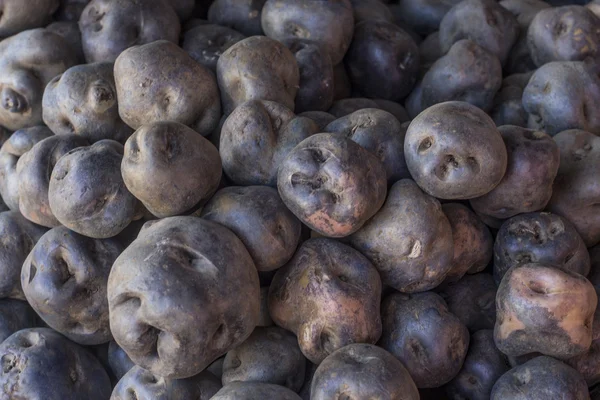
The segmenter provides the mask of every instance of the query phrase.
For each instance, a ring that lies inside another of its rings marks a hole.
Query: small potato
[[[354,90],[366,97],[398,101],[407,96],[416,82],[419,69],[419,61],[418,46],[410,35],[393,23],[383,21],[371,20],[358,23],[355,27],[353,39],[344,60]]]
[[[50,209],[48,195],[51,173],[60,158],[75,148],[90,145],[85,138],[70,134],[70,135],[51,136],[37,143],[18,160],[16,170],[19,183],[19,210],[23,216],[36,224],[51,228],[61,225]]]
[[[15,211],[19,211],[19,190],[20,182],[17,171],[17,165],[19,158],[32,148],[38,142],[53,135],[52,131],[44,126],[36,126],[34,127],[21,129],[16,131],[5,141],[0,149],[0,194],[9,209]]]
[[[410,124],[407,131],[404,147],[405,156],[409,171],[416,182],[426,193],[441,199],[468,199],[481,196],[489,192],[500,183],[506,171],[507,165],[507,151],[501,136],[491,118],[480,109],[466,102],[445,102],[430,107],[417,116]]]
[[[244,35],[230,28],[223,26],[210,24],[198,25],[192,29],[186,31],[183,35],[181,46],[194,60],[214,72],[216,72],[217,61],[222,54],[230,47],[241,40],[246,39]]]
[[[319,131],[318,126],[311,119],[303,117],[296,117],[292,111],[286,107],[273,101],[250,100],[238,106],[225,121],[221,129],[219,150],[223,161],[223,170],[230,180],[236,185],[263,185],[276,186],[278,169],[286,157],[300,142]]]
[[[38,325],[38,321],[36,313],[26,301],[11,299],[0,299],[0,343],[10,336],[14,333],[23,329],[32,328]]]
[[[212,400],[262,400],[266,399],[289,400],[301,400],[301,398],[293,391],[282,386],[260,382],[232,382],[224,387],[212,397]]]
[[[138,46],[160,40],[166,40],[177,44],[181,28],[178,16],[167,0],[146,1],[142,3],[136,0],[91,0],[83,11],[78,23],[82,34],[82,44],[87,63],[106,62],[115,62],[120,53],[132,46]]]
[[[552,265],[586,276],[590,270],[590,259],[585,244],[573,225],[567,220],[555,214],[547,213],[529,213],[515,216],[504,223],[497,234],[494,246],[494,277],[498,285],[505,274],[511,267],[531,263],[542,263]]]
[[[280,165],[277,182],[279,193],[284,203],[301,221],[313,230],[327,237],[345,237],[357,231],[370,218],[375,214],[384,203],[387,189],[385,168],[377,157],[348,138],[338,134],[322,133],[311,136],[298,144]]]
[[[542,356],[533,359],[520,366],[513,368],[500,377],[494,385],[491,395],[491,400],[503,400],[507,399],[518,400],[542,400],[553,399],[586,400],[590,399],[588,389],[584,378],[575,370],[562,362],[550,357]]]
[[[351,114],[356,111],[367,108],[379,108],[378,104],[372,99],[362,98],[345,98],[334,101],[331,107],[328,111],[329,113],[337,118],[341,118],[347,115]]]
[[[459,373],[465,359],[469,345],[469,331],[454,315],[449,312],[446,304],[440,296],[431,292],[412,294],[404,294],[395,292],[384,299],[381,307],[382,311],[383,332],[379,345],[391,353],[402,362],[419,388],[433,388],[441,386],[447,383]]]
[[[256,328],[246,341],[228,352],[224,360],[222,382],[224,386],[236,381],[249,382],[259,382],[270,383],[284,386],[297,393],[304,383],[306,360],[299,347],[296,337],[290,332],[278,327],[273,326],[264,328]]]
[[[314,0],[267,0],[263,7],[261,16],[262,28],[267,36],[279,41],[292,38],[310,39],[320,43],[323,49],[330,55],[332,63],[336,65],[342,61],[353,38],[354,24],[353,8],[350,0],[330,0],[326,1]]]
[[[76,399],[105,400],[110,397],[111,387],[109,378],[103,367],[91,352],[70,341],[63,336],[50,329],[44,328],[33,328],[18,331],[5,340],[0,346],[0,357],[3,361],[3,367],[0,373],[0,384],[2,397],[8,399],[36,399],[53,400]]]
[[[460,400],[464,399],[475,400],[489,400],[492,389],[496,381],[506,372],[510,369],[506,356],[497,349],[494,342],[493,333],[491,329],[477,331],[471,335],[469,347],[462,369],[458,374],[446,387],[446,392],[451,400]]]
[[[450,223],[444,214],[438,200],[422,192],[413,180],[405,179],[397,182],[392,186],[384,206],[357,232],[350,237],[350,244],[366,256],[380,272],[383,283],[399,291],[408,293],[429,290],[439,285],[452,267],[453,249],[452,231]]]
[[[566,359],[583,353],[589,349],[592,341],[592,322],[597,302],[597,296],[593,286],[585,277],[573,272],[560,269],[548,265],[531,263],[513,267],[504,275],[496,296],[497,318],[495,326],[494,336],[497,347],[504,353],[511,356],[517,356],[537,352],[561,359]]]
[[[282,43],[264,36],[254,36],[237,42],[222,54],[217,63],[217,75],[218,85],[221,92],[221,99],[225,115],[231,114],[236,107],[249,100],[268,100],[276,102],[294,111],[295,98],[299,87],[300,78],[298,65],[294,56]]]
[[[0,40],[26,30],[45,26],[51,21],[52,15],[58,8],[60,4],[60,0],[3,0],[0,4]]]
[[[124,153],[120,168],[124,183],[129,191],[155,216],[161,218],[181,214],[205,203],[215,192],[219,185],[222,172],[221,161],[218,151],[209,141],[187,126],[173,121],[150,123],[142,126],[125,142]]]
[[[119,381],[128,371],[132,369],[135,365],[129,357],[121,347],[112,339],[109,343],[108,354],[108,361],[110,370],[116,378]]]
[[[264,186],[253,186],[243,187],[229,186],[218,191],[204,207],[201,216],[205,219],[218,223],[232,230],[243,242],[253,259],[258,271],[271,271],[277,269],[289,261],[295,252],[300,240],[301,228],[301,223],[285,206],[278,194],[276,189]]]
[[[148,123],[170,120],[189,126],[205,137],[218,126],[221,108],[218,88],[214,75],[207,69],[195,61],[183,50],[176,45],[166,41],[157,41],[146,45],[130,47],[119,56],[115,63],[114,72],[118,101],[119,114],[124,122],[135,130]]]
[[[600,242],[600,214],[598,210],[600,202],[600,137],[588,132],[577,130],[567,130],[553,137],[560,150],[560,164],[553,188],[553,193],[547,208],[551,212],[558,214],[572,222],[588,248]]]
[[[523,92],[534,72],[526,72],[524,73],[519,73],[508,76],[503,80],[501,89],[496,95],[494,99],[494,104],[490,114],[497,126],[509,125],[513,125],[521,127],[527,127],[528,121],[528,114],[525,110],[522,103],[522,98]]]
[[[579,5],[567,5],[567,6],[548,8],[540,11],[536,14],[527,31],[527,40],[531,56],[537,66],[541,66],[552,61],[579,61],[589,57],[600,55],[600,18],[587,8]]]
[[[222,388],[219,379],[209,372],[205,371],[192,377],[184,379],[169,379],[158,376],[138,366],[135,366],[119,380],[112,393],[110,400],[165,400],[180,399],[209,400]]]
[[[243,244],[232,232],[218,224],[191,216],[183,217],[172,217],[146,223],[138,237],[115,261],[109,277],[107,292],[109,307],[110,326],[115,340],[135,363],[157,375],[172,379],[191,377],[203,371],[211,362],[243,342],[257,325],[260,306],[260,290],[258,276],[251,258]]]
[[[380,301],[381,297],[381,281],[376,269],[363,255],[346,245],[331,239],[310,239],[302,244],[290,262],[277,271],[270,287],[269,296],[269,310],[274,322],[279,326],[296,334],[301,351],[312,363],[319,364],[331,353],[351,343],[375,343],[381,335]]]
[[[585,352],[579,355],[564,361],[583,375],[589,387],[591,387],[600,383],[600,310],[598,307],[594,315],[592,330],[592,343],[589,349]]]
[[[44,122],[56,135],[77,134],[93,142],[104,139],[112,139],[123,143],[132,134],[132,129],[123,122],[118,114],[117,97],[113,72],[113,63],[97,63],[95,64],[79,65],[71,68],[54,78],[47,86],[42,101]]]
[[[462,204],[458,203],[447,203],[442,205],[442,209],[449,221],[452,229],[452,235],[454,246],[454,254],[451,268],[446,275],[445,282],[455,282],[462,278],[466,272],[472,274],[483,271],[491,261],[493,253],[493,238],[489,230],[483,222],[469,208]]]
[[[208,20],[211,24],[215,24],[231,28],[247,36],[259,35],[263,35],[263,31],[261,25],[261,11],[266,0],[252,0],[248,1],[240,0],[215,0],[210,5],[208,12]]]
[[[106,287],[111,267],[124,247],[114,239],[97,240],[82,236],[63,227],[57,227],[45,233],[36,244],[23,264],[21,275],[21,285],[29,303],[49,326],[75,342],[84,345],[95,345],[108,342],[112,337],[109,326],[108,303],[106,296]]]

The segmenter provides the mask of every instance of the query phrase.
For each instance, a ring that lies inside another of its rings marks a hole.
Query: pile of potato
[[[600,399],[600,131],[600,1],[570,0],[77,0],[0,0],[0,398],[10,400],[373,400],[501,400]]]

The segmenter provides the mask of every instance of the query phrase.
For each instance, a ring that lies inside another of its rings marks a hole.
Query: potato
[[[38,325],[38,320],[35,312],[26,301],[11,299],[2,299],[0,302],[0,343],[10,336],[14,333],[23,329],[32,328]]]
[[[116,378],[119,381],[128,371],[132,369],[135,365],[129,357],[121,347],[112,339],[109,343],[108,355],[107,353],[110,370]]]
[[[396,182],[391,188],[387,199],[381,210],[358,231],[350,237],[350,244],[362,253],[370,260],[380,273],[384,284],[402,292],[417,292],[432,289],[441,283],[452,267],[453,245],[451,226],[438,201],[434,198],[422,192],[413,180],[406,179]]]
[[[310,119],[317,124],[319,130],[317,131],[322,132],[327,125],[337,119],[331,114],[327,112],[321,111],[307,111],[298,114],[297,117],[305,117]]]
[[[229,27],[247,36],[259,35],[263,35],[261,24],[261,11],[266,0],[252,0],[248,1],[240,0],[215,0],[210,5],[208,12],[208,20],[210,23]]]
[[[549,357],[541,356],[533,359],[522,365],[512,369],[500,377],[492,389],[491,400],[502,400],[506,399],[521,400],[543,400],[551,398],[562,398],[572,400],[586,400],[590,398],[585,380],[577,371],[558,360]]]
[[[405,157],[409,171],[418,185],[427,193],[440,199],[468,199],[481,196],[489,192],[501,182],[507,167],[507,151],[500,134],[491,118],[480,109],[468,103],[453,101],[438,104],[428,108],[416,117],[410,124],[407,131],[404,146]]]
[[[417,33],[425,36],[437,31],[444,16],[459,0],[406,0],[395,5],[395,15],[399,18],[402,23],[406,24]]]
[[[16,170],[19,187],[19,210],[24,217],[37,224],[51,228],[60,225],[50,208],[48,194],[50,177],[54,167],[60,158],[72,150],[90,144],[83,137],[72,135],[53,135],[38,142],[18,160]]]
[[[565,362],[579,372],[585,379],[589,388],[599,383],[600,383],[600,309],[597,308],[594,317],[592,327],[592,343],[589,349],[585,352],[572,358],[566,360]]]
[[[260,304],[259,281],[252,259],[240,240],[229,230],[215,223],[189,216],[168,218],[147,223],[135,241],[117,258],[110,273],[107,292],[109,304],[110,327],[116,342],[137,365],[165,378],[180,379],[198,374],[217,358],[243,342],[251,333],[258,321]]]
[[[217,62],[220,56],[230,47],[241,40],[245,39],[244,35],[230,28],[224,26],[209,24],[200,25],[186,31],[183,35],[181,46],[194,60],[214,72],[216,71]]]
[[[419,388],[432,388],[441,386],[447,383],[459,373],[465,359],[469,345],[469,333],[467,329],[454,315],[449,312],[446,304],[440,296],[431,292],[412,294],[404,294],[395,292],[384,299],[382,305],[382,313],[383,332],[379,345],[391,353],[402,362]]]
[[[600,19],[591,10],[579,5],[567,5],[567,6],[548,8],[540,11],[536,14],[527,31],[527,40],[531,56],[537,66],[541,66],[552,61],[579,61],[589,57],[594,57],[599,54],[598,49],[600,45]]]
[[[17,165],[19,158],[32,148],[37,142],[54,135],[46,126],[35,126],[30,128],[24,128],[16,131],[5,141],[0,149],[0,194],[9,209],[15,211],[19,211],[19,190],[20,182],[17,172]]]
[[[52,15],[58,8],[60,4],[59,0],[3,0],[0,4],[0,40],[26,30],[45,26],[51,21]]]
[[[444,54],[441,49],[439,41],[439,31],[435,31],[427,36],[425,38],[419,45],[419,50],[421,71],[421,75],[425,76],[425,74],[437,60],[441,58]]]
[[[161,40],[166,40],[177,44],[181,28],[179,18],[169,2],[162,0],[156,0],[140,3],[136,0],[92,0],[84,9],[79,21],[82,37],[83,49],[87,63],[106,62],[115,62],[120,53],[132,46],[138,46]]]
[[[493,337],[493,330],[487,329],[477,331],[471,335],[469,347],[462,369],[458,374],[446,387],[446,392],[451,399],[489,400],[492,389],[496,381],[506,372],[510,369],[505,355],[496,348]]]
[[[590,259],[585,244],[573,225],[567,220],[556,214],[545,213],[530,213],[518,215],[510,219],[503,224],[498,232],[494,246],[494,277],[498,285],[505,274],[511,267],[531,263],[542,263],[552,265],[586,276],[590,270]]]
[[[300,142],[319,131],[318,127],[311,119],[303,117],[296,117],[292,111],[286,107],[273,101],[250,100],[238,106],[225,121],[221,130],[219,150],[223,161],[223,169],[228,178],[236,185],[263,185],[276,186],[278,170],[286,157]]]
[[[290,262],[277,271],[270,287],[269,296],[269,311],[274,322],[279,326],[296,334],[301,351],[311,362],[318,364],[334,351],[351,343],[375,343],[381,335],[381,320],[379,311],[381,295],[381,281],[376,269],[363,255],[348,246],[331,239],[310,239],[302,244]]]
[[[77,21],[56,21],[46,26],[46,30],[50,31],[59,35],[68,43],[75,54],[78,65],[85,62],[82,43],[81,34]]]
[[[299,347],[296,337],[290,332],[274,326],[265,328],[256,328],[245,342],[228,352],[224,359],[222,383],[226,385],[236,381],[249,382],[259,382],[270,383],[284,386],[295,392],[300,390],[304,382],[306,360]]]
[[[511,356],[518,356],[538,351],[543,354],[561,359],[566,359],[583,353],[589,349],[592,341],[592,321],[597,302],[597,296],[593,286],[585,277],[573,272],[560,269],[544,264],[529,263],[516,266],[506,272],[498,289],[496,298],[497,316],[494,335],[496,345],[504,353]]]
[[[345,98],[334,101],[331,107],[328,111],[329,113],[337,118],[341,118],[347,115],[351,114],[356,111],[367,108],[373,108],[378,109],[379,107],[377,103],[372,99],[362,98]]]
[[[402,104],[390,100],[380,99],[372,99],[377,104],[377,108],[390,113],[401,123],[406,122],[411,120],[406,110]]]
[[[356,232],[363,224],[377,212],[384,202],[387,189],[386,180],[386,173],[383,165],[376,156],[342,135],[323,133],[311,136],[298,144],[287,156],[279,168],[277,183],[280,196],[288,208],[305,224],[314,231],[329,237],[344,237]]]
[[[502,0],[498,3],[513,14],[517,19],[522,31],[527,29],[538,12],[544,9],[547,9],[551,7],[548,3],[540,0]]]
[[[0,41],[0,96],[2,103],[0,109],[0,125],[13,131],[42,124],[42,98],[45,87],[53,78],[77,63],[77,56],[67,41],[57,34],[41,28],[24,31],[4,40]]]
[[[231,186],[219,190],[203,208],[201,216],[205,219],[216,222],[232,230],[243,242],[253,259],[258,271],[271,271],[279,268],[290,260],[299,244],[301,231],[301,223],[285,206],[275,189],[264,186],[255,186],[241,187]]]
[[[44,328],[32,328],[18,331],[5,340],[0,346],[0,357],[3,361],[3,367],[0,373],[0,385],[4,398],[20,398],[36,400],[53,400],[74,399],[105,400],[109,398],[111,390],[109,378],[101,364],[92,353],[70,341],[61,335],[50,329]]]
[[[395,23],[395,19],[394,16],[384,1],[378,0],[350,0],[352,5],[355,25],[365,20],[374,21],[383,21],[391,23]]]
[[[225,115],[231,114],[236,107],[249,100],[268,100],[276,102],[292,110],[294,109],[294,100],[298,91],[300,78],[298,66],[293,54],[282,43],[264,36],[253,36],[240,41],[233,45],[222,54],[217,63],[217,78]]]
[[[128,400],[132,399],[141,400],[160,400],[183,399],[208,400],[212,398],[222,387],[217,377],[206,371],[192,377],[184,379],[168,379],[155,375],[149,371],[145,370],[138,366],[135,366],[119,380],[112,393],[110,400]]]
[[[335,65],[341,62],[353,39],[354,25],[353,7],[349,0],[330,0],[326,1],[304,0],[267,0],[262,10],[261,21],[264,32],[267,36],[280,41],[291,38],[297,38],[310,39],[320,43],[324,50],[330,55],[332,63]]]
[[[212,397],[212,400],[261,400],[266,399],[289,400],[300,400],[300,397],[294,392],[282,386],[260,382],[233,382],[224,387]]]
[[[556,135],[554,139],[557,143],[560,150],[560,164],[553,188],[553,193],[547,208],[551,212],[558,214],[572,222],[588,248],[600,242],[600,213],[598,213],[598,205],[600,201],[600,137],[588,132],[577,130],[568,130]]]
[[[331,354],[321,363],[316,371],[312,382],[311,399],[316,400],[325,400],[337,398],[360,399],[373,399],[377,398],[415,400],[419,400],[419,394],[416,385],[405,367],[393,355],[378,347],[370,344],[363,344],[355,343],[344,347]]]
[[[209,141],[187,126],[173,121],[148,123],[139,128],[125,143],[124,153],[120,168],[125,186],[154,216],[161,218],[181,214],[204,204],[217,190],[222,175],[221,161],[218,151]]]
[[[597,0],[592,0],[592,1],[587,4],[586,3],[586,8],[587,8],[593,12],[594,14],[600,18],[600,2]]]
[[[207,69],[195,61],[183,50],[176,45],[166,41],[158,41],[144,45],[132,47],[124,51],[116,60],[114,71],[118,102],[119,114],[124,122],[135,130],[148,123],[168,120],[178,122],[188,126],[205,136],[212,132],[219,122],[221,106],[217,84],[214,75]]]
[[[57,11],[54,15],[55,19],[59,21],[78,22],[83,11],[87,5],[91,0],[60,0],[60,5]]]
[[[508,125],[515,125],[521,127],[527,127],[528,119],[528,114],[525,110],[522,103],[522,98],[523,92],[528,83],[533,72],[527,72],[523,73],[519,73],[508,76],[503,80],[501,89],[496,94],[493,107],[489,114],[495,122],[497,126]]]

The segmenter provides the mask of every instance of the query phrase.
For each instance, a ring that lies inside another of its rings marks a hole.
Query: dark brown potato
[[[0,40],[26,30],[45,26],[51,21],[52,15],[58,8],[60,4],[59,0],[3,0],[0,4]]]
[[[0,343],[10,336],[14,333],[23,329],[32,328],[38,325],[37,316],[35,312],[26,301],[11,299],[2,299],[0,302]]]
[[[494,246],[494,277],[498,285],[505,274],[511,267],[531,263],[540,263],[552,265],[586,276],[590,270],[590,259],[585,244],[573,225],[566,219],[554,214],[544,212],[542,213],[530,213],[518,215],[506,221],[501,227],[497,234]]]
[[[519,34],[519,25],[516,18],[511,12],[499,5],[495,0],[466,0],[456,4],[444,16],[439,26],[440,42],[443,51],[447,52],[454,43],[462,39],[469,39],[498,57],[503,65],[506,61],[509,53]]]
[[[146,1],[142,3],[136,0],[92,0],[84,9],[79,21],[82,37],[83,49],[87,63],[102,62],[114,62],[125,49],[135,45],[142,45],[160,40],[166,40],[174,43],[178,43],[181,28],[179,18],[169,2],[165,0]]]
[[[384,284],[402,292],[417,292],[432,289],[440,284],[452,267],[453,249],[452,231],[450,223],[444,214],[438,200],[422,192],[412,180],[404,179],[394,184],[383,207],[363,228],[350,237],[350,243],[372,261],[380,273]]]
[[[381,297],[381,281],[376,269],[363,255],[348,246],[331,239],[310,239],[302,244],[290,262],[277,271],[270,288],[269,297],[269,311],[276,324],[296,334],[301,351],[311,362],[319,364],[332,352],[351,343],[375,343],[381,335],[380,301]]]
[[[408,371],[398,359],[388,352],[374,345],[357,343],[346,346],[329,355],[318,367],[312,380],[311,399],[316,400],[344,399],[344,395],[348,399],[388,399],[419,400],[419,394],[416,386]]]
[[[264,36],[254,36],[237,42],[222,54],[217,63],[217,78],[221,94],[221,99],[225,115],[231,114],[236,107],[249,100],[268,100],[276,102],[292,110],[294,109],[295,99],[299,86],[300,78],[298,65],[294,56],[282,43]]]
[[[494,104],[490,114],[497,126],[509,125],[513,125],[521,127],[527,127],[528,121],[528,114],[523,107],[522,100],[523,92],[534,72],[526,72],[511,75],[505,78],[502,83],[502,87],[496,95],[494,99]]]
[[[310,39],[320,43],[324,50],[330,55],[332,63],[336,65],[341,62],[353,38],[354,26],[353,8],[350,0],[330,0],[326,1],[314,0],[267,0],[263,8],[261,18],[263,30],[267,36],[280,41],[291,38],[299,38]]]
[[[333,121],[324,128],[324,132],[338,133],[357,143],[378,157],[384,166],[389,184],[393,183],[400,179],[411,178],[404,157],[404,139],[406,132],[402,127],[399,121],[390,113],[379,109],[369,108],[359,110]]]
[[[18,160],[16,170],[19,183],[19,210],[24,217],[37,224],[51,228],[61,224],[56,218],[50,208],[48,195],[51,173],[60,158],[75,148],[89,145],[88,141],[82,137],[74,135],[59,135],[46,138],[37,143]]]
[[[301,223],[285,206],[278,194],[276,189],[264,186],[251,186],[245,187],[231,186],[219,190],[204,207],[201,214],[204,219],[216,222],[232,230],[243,242],[253,259],[258,271],[269,271],[277,269],[289,261],[293,255],[300,240]]]
[[[54,135],[46,126],[36,126],[34,127],[21,129],[16,131],[5,141],[0,149],[0,194],[3,200],[9,209],[15,211],[19,211],[19,189],[20,183],[17,172],[17,165],[19,158],[32,148],[37,142]]]
[[[527,39],[531,57],[537,66],[541,66],[552,61],[579,61],[589,57],[595,57],[600,54],[600,19],[591,10],[579,5],[570,5],[566,6],[549,8],[540,11],[536,14],[529,27],[527,34]]]
[[[506,173],[499,184],[487,194],[470,200],[470,204],[477,213],[500,219],[510,218],[518,214],[543,210],[551,199],[553,183],[558,171],[560,159],[559,149],[555,141],[547,133],[514,126],[502,126],[498,128],[504,141],[507,151],[507,166]]]
[[[193,59],[215,73],[219,57],[230,47],[241,40],[245,39],[244,35],[230,28],[224,26],[209,24],[202,24],[186,31],[183,35],[181,46]]]
[[[489,400],[492,389],[496,381],[506,372],[510,369],[506,356],[497,349],[494,342],[493,332],[490,328],[485,330],[480,330],[471,335],[469,347],[462,369],[458,374],[446,387],[446,392],[451,400],[460,400],[464,399],[475,400]]]
[[[209,400],[220,390],[222,386],[218,378],[209,372],[205,371],[192,377],[184,379],[166,379],[156,375],[138,366],[134,366],[119,380],[112,393],[110,400],[165,400],[180,399]]]
[[[554,137],[560,150],[560,164],[558,174],[554,183],[552,197],[547,207],[549,211],[560,215],[571,221],[589,248],[600,242],[600,137],[588,132],[577,130],[570,130],[562,132]]]
[[[507,152],[502,137],[491,118],[480,109],[468,103],[462,102],[445,102],[430,107],[413,119],[407,131],[404,147],[406,161],[412,177],[423,190],[433,196],[443,199],[468,199],[481,196],[489,192],[501,182],[507,167]]]
[[[128,371],[132,369],[135,365],[129,357],[121,347],[113,340],[109,341],[109,346],[107,354],[110,370],[116,378],[119,381]]]
[[[54,167],[50,180],[48,194],[50,208],[55,217],[61,224],[74,231],[85,236],[99,239],[113,237],[122,231],[138,214],[138,200],[127,190],[120,172],[121,163],[123,156],[123,147],[120,143],[110,140],[102,140],[91,146],[76,148],[60,158]]]
[[[296,115],[299,117],[304,117],[308,118],[312,120],[316,123],[319,129],[318,132],[323,132],[324,128],[330,123],[334,121],[337,118],[331,114],[327,112],[321,111],[307,111]]]
[[[214,0],[208,10],[208,20],[210,23],[229,27],[247,36],[262,35],[263,31],[261,25],[261,11],[266,0]]]
[[[581,373],[586,380],[588,386],[591,387],[599,383],[600,383],[600,309],[597,307],[594,317],[592,327],[592,343],[589,349],[585,352],[579,355],[564,361],[569,365]]]
[[[260,382],[233,382],[222,388],[216,395],[212,397],[212,400],[262,400],[266,399],[289,400],[301,400],[301,398],[294,392],[282,386]]]
[[[238,106],[225,121],[221,130],[219,150],[223,163],[223,169],[228,178],[236,185],[261,185],[276,186],[278,170],[285,159],[295,146],[305,139],[319,131],[318,126],[311,119],[297,116],[287,107],[272,101],[251,100]]]
[[[214,360],[241,343],[249,336],[258,322],[260,305],[260,290],[258,276],[251,258],[241,241],[229,230],[215,223],[189,216],[168,218],[147,223],[136,240],[117,258],[110,273],[107,292],[109,304],[110,327],[116,341],[135,363],[157,375],[167,378],[178,379],[192,376],[202,371]]]
[[[300,142],[288,155],[279,168],[277,183],[280,196],[288,208],[305,224],[313,230],[327,237],[345,237],[355,232],[380,209],[384,202],[387,189],[385,168],[377,157],[343,135],[323,133],[314,135]]]
[[[352,42],[344,59],[353,89],[365,97],[378,98],[389,100],[399,101],[408,95],[416,81],[419,69],[419,61],[418,46],[410,35],[393,23],[374,20],[376,21],[364,21],[356,25]]]
[[[496,308],[495,303],[497,288],[492,275],[487,273],[479,273],[471,275],[466,275],[458,281],[441,286],[438,290],[438,294],[446,301],[449,311],[453,314],[468,328],[470,332],[474,332],[485,329],[493,329],[496,319]]]
[[[157,41],[145,45],[132,47],[121,53],[115,63],[114,71],[118,102],[119,114],[125,123],[135,130],[148,123],[169,120],[187,125],[205,137],[214,130],[219,122],[221,109],[219,93],[214,74],[191,58],[187,53],[176,45],[166,41]]]
[[[522,31],[527,29],[538,12],[551,7],[549,4],[541,0],[502,0],[498,3],[513,14],[517,19]]]
[[[383,333],[379,345],[391,353],[402,362],[419,388],[433,388],[441,386],[447,383],[459,373],[465,359],[469,345],[469,331],[455,316],[449,312],[446,304],[440,296],[431,292],[412,294],[404,294],[396,292],[385,298],[381,306],[382,310]]]
[[[118,114],[117,97],[113,72],[113,63],[97,63],[95,64],[80,65],[70,68],[61,75],[56,76],[47,86],[43,98],[43,116],[44,122],[56,135],[77,134],[93,142],[104,139],[112,139],[124,143],[133,130],[122,121]]]
[[[25,31],[0,41],[0,125],[13,131],[42,124],[42,98],[45,87],[53,78],[77,63],[77,56],[67,41],[57,34],[41,28]]]
[[[337,118],[340,118],[350,114],[356,111],[367,108],[379,108],[378,104],[372,99],[362,98],[345,98],[338,100],[334,101],[331,108],[327,111],[329,113]]]
[[[560,269],[544,264],[531,263],[517,266],[506,272],[499,287],[496,298],[497,316],[494,335],[497,347],[504,353],[511,356],[517,356],[537,352],[561,359],[566,359],[583,353],[589,349],[592,341],[592,322],[597,302],[597,296],[593,286],[586,278],[576,273]]]
[[[112,337],[109,326],[108,303],[106,296],[106,288],[109,274],[113,263],[123,250],[123,246],[114,239],[101,240],[84,237],[62,226],[49,231],[40,238],[23,264],[21,275],[21,284],[27,300],[48,326],[77,343],[85,345],[95,345],[108,342]]]
[[[455,282],[462,278],[466,273],[474,274],[483,271],[491,261],[493,253],[493,248],[494,240],[489,230],[483,222],[469,208],[462,204],[458,203],[447,203],[442,205],[442,209],[449,221],[452,229],[452,235],[454,246],[454,254],[452,263],[452,267],[448,272],[446,276],[445,282]]]
[[[236,381],[249,382],[259,382],[270,383],[284,386],[297,393],[304,383],[306,360],[299,347],[296,337],[290,332],[275,326],[263,328],[256,328],[246,341],[228,352],[224,360],[222,382],[224,386]]]
[[[126,141],[120,169],[126,187],[154,216],[161,218],[181,214],[207,202],[218,188],[222,174],[221,161],[218,151],[209,141],[187,126],[172,121],[150,123],[142,126]]]
[[[590,398],[585,380],[577,371],[558,360],[549,357],[542,356],[533,359],[522,365],[512,369],[500,377],[494,386],[491,395],[491,400],[542,400],[562,398],[572,400],[586,400]]]
[[[26,300],[21,286],[20,273],[23,263],[39,238],[48,230],[46,228],[39,226],[25,219],[19,212],[14,211],[0,212],[0,237],[4,238],[0,243],[0,298],[12,298],[22,300]]]

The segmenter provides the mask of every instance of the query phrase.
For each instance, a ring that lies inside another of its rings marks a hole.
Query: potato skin
[[[3,0],[0,6],[0,10],[2,17],[0,24],[0,40],[26,30],[45,26],[51,21],[52,15],[58,8],[60,4],[60,0]]]
[[[246,36],[263,35],[261,23],[261,13],[266,0],[252,0],[248,1],[230,0],[215,0],[210,5],[207,18],[210,23],[228,27],[240,32]]]
[[[38,318],[36,313],[25,300],[24,301],[13,299],[0,299],[0,343],[10,336],[14,333],[23,329],[32,328],[38,325]]]
[[[216,71],[217,62],[221,54],[234,44],[246,38],[243,34],[225,26],[210,24],[204,24],[185,31],[181,43],[181,47],[197,62],[214,72]]]
[[[582,374],[586,381],[588,386],[591,387],[599,383],[600,383],[600,309],[597,308],[594,317],[592,325],[592,343],[589,349],[585,352],[572,358],[566,360],[565,362]]]
[[[566,359],[583,353],[590,347],[592,340],[592,322],[597,302],[597,295],[591,283],[581,275],[547,265],[531,263],[513,267],[504,276],[498,290],[496,300],[497,318],[494,330],[494,336],[497,347],[504,353],[510,356],[517,356],[537,352],[561,359]]]
[[[296,333],[301,351],[311,362],[318,364],[334,351],[351,343],[375,343],[381,335],[381,319],[379,311],[381,295],[381,281],[376,269],[363,255],[348,246],[331,239],[310,239],[303,243],[289,263],[278,270],[271,284],[269,294],[269,311],[274,322],[279,326]]]
[[[183,217],[172,217],[146,223],[138,237],[115,261],[109,277],[107,293],[109,304],[110,327],[116,341],[135,363],[157,375],[174,379],[186,378],[199,373],[217,358],[244,341],[256,326],[259,317],[260,299],[258,275],[250,256],[240,240],[229,230],[215,223],[191,216]]]
[[[454,315],[449,312],[446,304],[440,296],[432,292],[427,292],[412,294],[406,294],[395,292],[384,299],[382,303],[382,313],[383,331],[379,345],[399,359],[409,372],[418,388],[433,388],[441,386],[447,383],[458,374],[463,364],[469,345],[469,331]]]
[[[573,400],[589,400],[589,394],[585,380],[577,371],[558,360],[546,356],[542,356],[533,359],[522,365],[514,368],[502,375],[494,385],[491,395],[491,400],[502,400],[506,399],[523,400],[542,400],[550,398],[563,398]]]
[[[355,343],[344,347],[329,355],[318,367],[313,378],[311,393],[311,400],[324,400],[336,398],[343,396],[359,399],[383,398],[397,400],[419,400],[419,394],[416,386],[410,375],[402,363],[391,354],[377,346],[371,344]]]
[[[256,400],[267,399],[290,400],[301,400],[301,398],[294,392],[282,386],[260,382],[232,382],[224,387],[212,397],[212,400]]]

